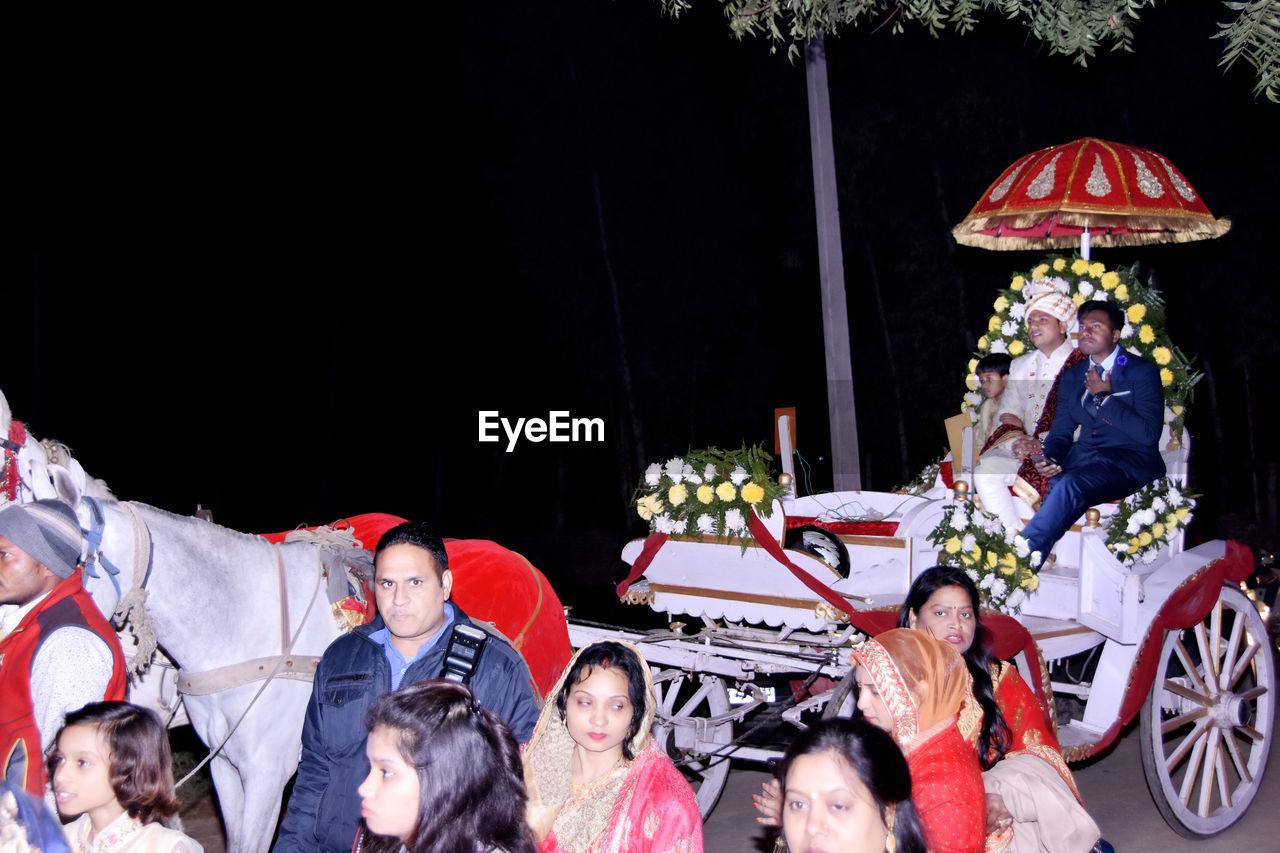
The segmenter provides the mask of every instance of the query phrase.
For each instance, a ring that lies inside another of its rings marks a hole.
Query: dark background
[[[695,447],[768,441],[774,406],[798,406],[799,448],[813,467],[813,488],[830,488],[826,394],[804,71],[760,41],[735,42],[714,2],[674,22],[645,0],[570,0],[540,4],[366,4],[368,8],[259,4],[12,5],[4,14],[6,170],[1,389],[35,435],[61,438],[120,495],[186,514],[200,503],[231,528],[269,532],[375,510],[430,520],[447,536],[491,538],[523,552],[548,573],[564,601],[606,613],[623,543],[645,530],[627,503],[643,465]],[[1007,164],[1028,151],[1090,135],[1163,152],[1234,230],[1210,243],[1094,251],[1109,267],[1139,261],[1166,292],[1171,335],[1208,375],[1193,400],[1193,489],[1204,495],[1193,539],[1233,534],[1266,545],[1278,528],[1275,363],[1280,105],[1253,101],[1251,68],[1219,69],[1215,3],[1144,8],[1135,55],[1101,55],[1084,71],[992,16],[966,37],[848,29],[827,42],[864,487],[888,491],[943,452],[942,419],[959,408],[964,367],[999,287],[1043,256],[957,247],[948,233]],[[515,420],[561,409],[606,421],[603,444],[479,444],[476,412],[485,408]]]

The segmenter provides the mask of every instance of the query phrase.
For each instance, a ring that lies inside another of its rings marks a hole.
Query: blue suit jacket
[[[1157,448],[1163,425],[1164,395],[1157,367],[1140,357],[1122,350],[1111,373],[1112,392],[1100,408],[1095,407],[1085,385],[1085,374],[1091,362],[1087,359],[1066,370],[1061,379],[1054,422],[1043,444],[1046,456],[1059,460],[1065,471],[1093,462],[1106,461],[1137,481],[1148,482],[1164,475],[1166,468]],[[1078,439],[1072,441],[1077,425],[1081,429]]]

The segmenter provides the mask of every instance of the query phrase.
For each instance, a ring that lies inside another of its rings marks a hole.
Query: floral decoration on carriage
[[[976,369],[980,358],[990,353],[1005,353],[1014,358],[1033,349],[1026,322],[1027,304],[1036,296],[1053,291],[1070,297],[1077,307],[1090,300],[1115,302],[1126,318],[1120,337],[1120,347],[1157,365],[1165,394],[1165,420],[1171,434],[1166,450],[1178,450],[1193,387],[1203,375],[1193,369],[1190,359],[1171,341],[1164,324],[1164,301],[1155,285],[1138,278],[1137,265],[1109,269],[1101,262],[1061,254],[1051,255],[1029,271],[1015,274],[997,296],[986,330],[968,364],[965,379],[967,391],[960,407],[976,422],[982,399]],[[1038,554],[1031,553],[1025,539],[982,507],[956,504],[947,507],[929,540],[940,547],[939,562],[963,567],[973,576],[991,607],[1011,613],[1018,613],[1027,595],[1038,588]],[[1196,500],[1171,479],[1165,478],[1147,485],[1121,503],[1107,530],[1106,546],[1123,565],[1152,564],[1163,546],[1172,542],[1191,519]]]
[[[715,536],[740,544],[744,552],[751,537],[749,526],[752,510],[765,519],[771,515],[773,503],[789,489],[769,477],[769,464],[774,458],[759,446],[745,446],[728,452],[714,447],[696,450],[647,467],[633,498],[633,504],[640,517],[649,523],[651,532],[680,536]]]

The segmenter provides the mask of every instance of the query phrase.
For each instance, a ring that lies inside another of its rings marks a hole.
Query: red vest
[[[122,651],[114,630],[97,608],[89,594],[83,589],[80,569],[61,581],[40,604],[23,618],[13,632],[0,641],[0,773],[11,785],[24,788],[37,798],[42,798],[47,783],[39,733],[34,716],[30,679],[32,663],[41,644],[56,629],[68,626],[86,628],[101,637],[111,649],[113,664],[111,678],[103,700],[124,700],[126,695],[127,678]]]

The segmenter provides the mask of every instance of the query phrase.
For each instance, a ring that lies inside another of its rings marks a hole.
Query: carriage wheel
[[[1176,832],[1191,839],[1219,834],[1242,817],[1259,790],[1271,742],[1276,708],[1276,663],[1265,625],[1253,604],[1236,588],[1227,586],[1207,618],[1189,628],[1165,634],[1153,688],[1141,711],[1142,759],[1148,786],[1163,817]]]
[[[723,680],[713,675],[691,675],[680,670],[654,669],[654,679],[658,706],[653,732],[659,746],[677,765],[694,790],[700,811],[704,818],[710,814],[726,784],[730,768],[729,745],[733,738],[733,721],[726,719],[715,723],[715,718],[728,714],[730,709],[727,691]]]

